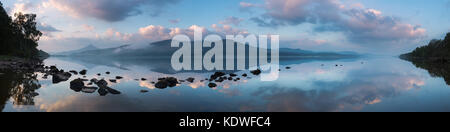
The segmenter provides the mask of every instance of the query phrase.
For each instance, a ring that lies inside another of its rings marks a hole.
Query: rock
[[[120,76],[116,76],[117,81],[118,80],[122,79],[124,78]]]
[[[148,79],[145,78],[141,78],[142,81],[146,81]]]
[[[291,69],[291,67],[286,67],[286,69]]]
[[[94,84],[91,82],[90,82],[86,85],[90,85],[89,86]]]
[[[117,83],[117,80],[113,79],[108,80],[113,83]]]
[[[187,82],[184,80],[178,80],[182,83]]]
[[[233,73],[232,73],[231,72],[230,77],[235,77],[239,75]]]
[[[252,74],[258,76],[256,75],[260,75],[262,72],[262,71],[258,69],[256,70],[251,71]]]
[[[78,72],[74,70],[73,70],[69,71],[69,72],[75,75],[78,75]]]
[[[77,79],[76,79],[70,82],[70,89],[74,90],[76,92],[80,92],[85,86],[84,82],[79,78]]]
[[[98,83],[96,82],[100,81],[95,78],[94,78],[90,80],[90,82],[94,83]]]
[[[51,66],[49,69],[49,72],[53,74],[59,73],[59,69],[55,66]]]
[[[168,87],[168,83],[164,81],[159,81],[159,82],[155,84],[155,87],[160,89],[164,89]]]
[[[147,90],[140,90],[141,93],[146,93],[150,91]]]
[[[84,75],[88,74],[87,73],[87,70],[83,70],[79,72],[79,74]]]
[[[101,76],[100,72],[99,74],[98,72],[97,76]]]
[[[223,76],[226,75],[224,72],[215,72],[215,74],[211,75],[210,80],[210,81],[218,79],[218,78]]]
[[[159,80],[155,85],[156,89],[157,88],[163,89],[169,87],[175,87],[178,83],[179,85],[179,83],[178,79],[177,79],[173,77],[169,77],[165,78],[161,78],[157,79]]]
[[[121,92],[112,88],[107,87],[105,88],[109,93],[117,95],[115,94],[121,94]]]
[[[191,83],[193,83],[195,80],[195,78],[191,78],[193,77],[187,79],[185,80]]]
[[[108,73],[108,75],[112,73],[108,72],[106,72],[107,75]]]
[[[70,73],[66,72],[62,73],[60,73],[54,74],[52,76],[52,82],[55,84],[69,80],[72,75]]]
[[[99,95],[102,96],[106,96],[108,93],[106,89],[104,88],[99,88],[98,91]]]
[[[209,83],[208,85],[210,88],[214,88],[217,87],[217,84],[213,83]]]
[[[226,79],[222,78],[218,78],[220,79],[215,80],[215,82],[222,82]]]
[[[106,85],[108,85],[107,81],[106,81],[103,79],[99,81],[97,81],[96,85],[101,88],[105,88],[109,86]]]
[[[231,77],[228,78],[229,82],[230,81],[234,79]]]
[[[85,87],[83,88],[82,88],[81,92],[86,93],[93,93],[99,88],[95,87]]]
[[[246,74],[241,75],[244,77],[245,77],[249,76]]]

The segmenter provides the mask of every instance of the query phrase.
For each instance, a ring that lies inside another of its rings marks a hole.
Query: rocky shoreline
[[[105,79],[106,78],[99,79],[97,78],[87,79],[87,74],[89,71],[83,69],[79,71],[75,70],[66,71],[55,66],[45,66],[42,61],[36,60],[31,60],[15,58],[0,61],[0,71],[9,70],[18,73],[39,73],[43,74],[42,79],[48,79],[51,77],[52,83],[55,84],[68,81],[75,76],[80,75],[82,78],[76,78],[70,81],[70,86],[67,87],[76,92],[91,93],[97,92],[101,96],[105,96],[108,94],[112,94],[114,95],[121,94],[121,92],[113,88],[109,87],[108,81],[111,83],[116,83],[124,77],[118,76],[113,77],[115,78]],[[238,75],[234,73],[216,72],[208,78],[204,79],[198,79],[191,77],[182,80],[174,77],[166,77],[160,78],[156,81],[151,81],[155,88],[162,89],[170,88],[178,86],[184,83],[194,83],[194,81],[198,80],[201,82],[207,82],[207,87],[214,88],[218,87],[218,83],[222,83],[226,81],[233,81],[235,82],[240,81],[245,78],[251,79],[250,75],[258,76],[263,72],[258,69],[257,70],[249,71],[251,73],[245,73],[241,75]],[[97,73],[98,77],[101,77],[102,74],[108,75],[113,74],[109,71],[105,71],[104,73]],[[137,81],[148,81],[145,77],[140,79],[134,79]],[[144,90],[139,91],[143,94],[150,91]],[[290,67],[286,67],[286,69],[291,69]]]

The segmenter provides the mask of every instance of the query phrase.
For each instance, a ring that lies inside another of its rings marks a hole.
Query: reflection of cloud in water
[[[156,87],[152,84],[146,81],[140,81],[139,86],[140,84],[140,87],[148,88],[149,89],[154,90]]]
[[[423,80],[417,76],[411,76],[395,74],[385,75],[372,74],[372,75],[361,78],[348,78],[349,81],[339,82],[316,81],[314,84],[316,89],[307,90],[300,88],[295,88],[271,86],[262,87],[253,93],[254,96],[260,96],[265,100],[266,104],[262,107],[247,105],[242,107],[243,110],[259,109],[263,111],[292,112],[303,111],[358,111],[363,109],[367,105],[372,105],[381,103],[384,98],[392,98],[400,95],[407,91],[414,89],[418,89],[426,84]]]
[[[78,95],[73,95],[65,97],[55,102],[51,102],[41,101],[37,103],[37,105],[41,111],[52,112],[65,112],[69,111],[86,112],[107,111],[111,111],[111,112],[115,111],[119,112],[124,111],[144,111],[146,107],[135,104],[129,100],[122,97],[117,96],[113,98],[101,98],[93,96],[84,96],[77,94]]]

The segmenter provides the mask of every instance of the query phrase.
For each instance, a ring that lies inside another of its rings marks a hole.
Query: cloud
[[[258,7],[259,7],[261,6],[256,4],[245,2],[240,2],[240,11],[243,12],[252,12],[252,9]]]
[[[163,9],[168,5],[173,4],[178,2],[180,0],[129,0],[125,2],[122,0],[49,0],[43,4],[46,7],[53,7],[65,12],[72,16],[77,17],[91,17],[110,22],[115,22],[124,20],[129,17],[138,15],[142,14],[145,9],[150,9],[149,12],[152,16],[156,16],[160,14]]]
[[[18,12],[25,13],[29,13],[30,11],[31,10],[35,8],[35,4],[28,2],[24,2],[26,3],[15,3],[13,8],[8,10],[8,11],[10,15],[14,15],[16,13],[20,13]]]
[[[231,25],[232,24],[236,26],[240,26],[240,23],[244,21],[244,19],[235,17],[229,17],[224,20],[219,22],[219,24],[227,25]]]
[[[365,44],[371,42],[380,42],[404,40],[413,40],[425,36],[426,30],[419,25],[413,25],[405,22],[398,18],[390,16],[386,16],[380,11],[373,9],[364,8],[363,4],[354,4],[351,6],[342,5],[339,0],[265,0],[265,5],[261,8],[265,10],[265,13],[258,17],[251,18],[258,26],[276,28],[284,26],[295,26],[303,24],[315,24],[315,32],[325,32],[329,31],[334,32],[343,32],[350,42]]]
[[[249,34],[247,30],[239,29],[231,27],[233,26],[227,25],[222,25],[214,24],[210,27],[212,27],[212,30],[213,28],[215,32],[223,35],[247,35]]]
[[[43,32],[61,32],[61,30],[59,30],[52,26],[45,23],[42,23],[37,26],[38,30],[42,31]]]
[[[44,23],[41,23],[37,25],[37,29],[41,31],[43,33],[44,37],[53,37],[52,33],[59,32],[60,32],[62,31],[48,24]]]
[[[94,31],[95,29],[95,27],[90,25],[84,24],[83,23],[82,28],[86,31]]]

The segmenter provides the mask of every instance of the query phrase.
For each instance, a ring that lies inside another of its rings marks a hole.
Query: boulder
[[[64,73],[57,73],[52,75],[52,82],[55,84],[69,80],[72,75],[71,74],[67,72],[62,72]]]
[[[70,82],[70,89],[75,90],[73,91],[78,92],[82,91],[82,90],[85,86],[84,81],[83,83],[82,79],[78,78],[79,79],[76,79]]]

